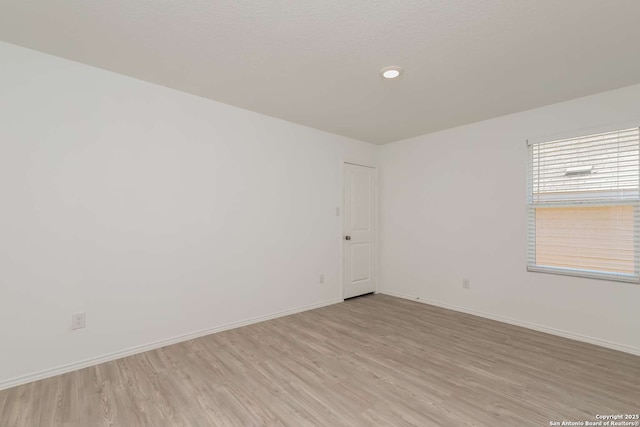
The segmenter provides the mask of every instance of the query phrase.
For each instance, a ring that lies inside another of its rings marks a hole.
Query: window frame
[[[607,201],[564,201],[557,203],[534,202],[533,191],[533,146],[537,144],[567,139],[577,138],[634,128],[640,128],[640,120],[634,122],[612,125],[604,127],[585,129],[553,135],[549,135],[533,139],[527,139],[527,221],[526,234],[527,248],[526,263],[528,272],[551,274],[586,278],[629,283],[640,284],[640,220],[640,195],[632,200],[623,198],[617,199],[613,198]],[[631,206],[634,212],[633,239],[634,254],[633,255],[634,273],[610,272],[567,267],[536,265],[536,242],[537,238],[535,213],[537,208],[597,207],[595,206]],[[638,180],[640,193],[640,171]]]

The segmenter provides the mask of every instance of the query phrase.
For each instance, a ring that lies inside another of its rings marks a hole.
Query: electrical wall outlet
[[[462,287],[465,289],[470,289],[470,280],[465,278],[464,280],[463,278],[463,282]]]
[[[340,207],[336,207],[335,214],[335,216],[338,216],[336,217],[340,216]]]
[[[319,283],[322,284],[325,282],[325,276],[324,274],[320,274],[319,277]]]
[[[74,330],[81,329],[86,327],[86,315],[85,311],[80,313],[76,313],[72,314],[72,320],[71,329]]]

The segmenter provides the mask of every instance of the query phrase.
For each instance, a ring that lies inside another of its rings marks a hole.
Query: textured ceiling
[[[0,40],[13,43],[312,127],[375,143],[384,143],[640,82],[639,28],[640,0],[321,0],[0,0]],[[401,78],[393,81],[384,80],[378,75],[379,68],[398,64],[406,69]]]

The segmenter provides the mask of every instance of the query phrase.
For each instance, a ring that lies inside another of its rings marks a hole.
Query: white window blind
[[[640,274],[640,132],[637,127],[571,138],[529,143],[528,198],[528,270],[634,282],[638,283]]]

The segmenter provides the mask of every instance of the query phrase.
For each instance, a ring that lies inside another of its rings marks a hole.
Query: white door
[[[376,200],[375,169],[373,168],[345,163],[343,180],[344,184],[343,246],[344,298],[348,298],[372,292],[376,290],[375,274],[376,270]]]

